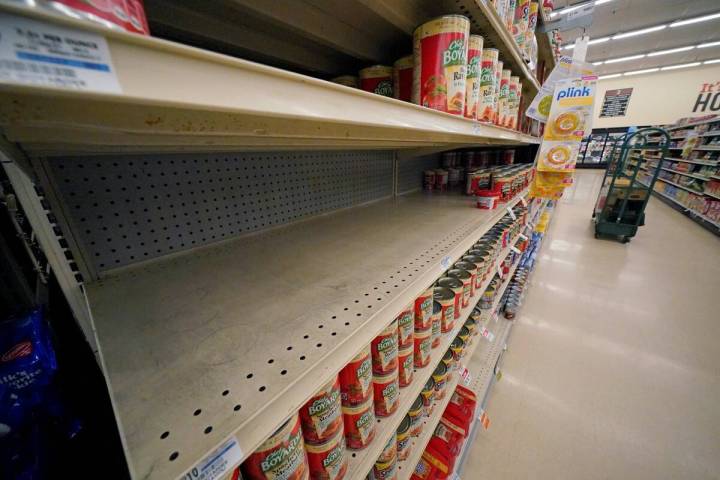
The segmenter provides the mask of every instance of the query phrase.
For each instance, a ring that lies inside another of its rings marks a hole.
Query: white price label
[[[461,366],[460,372],[460,376],[462,380],[464,385],[467,386],[472,382],[472,376],[466,366]]]
[[[509,214],[512,219],[512,220],[516,220],[517,218],[514,212],[511,207],[508,206],[507,209],[508,214]]]
[[[118,93],[122,91],[115,72],[106,40],[100,35],[47,24],[42,22],[2,13],[0,17],[0,83],[41,85],[66,89]]]
[[[492,333],[485,327],[484,327],[481,333],[481,336],[486,339],[490,340],[489,338]]]
[[[183,480],[215,480],[222,477],[239,464],[243,457],[240,447],[236,438],[232,437],[209,455],[184,474],[181,478]]]
[[[527,202],[525,198],[526,197],[522,197],[521,196],[520,201],[524,207],[527,207]]]
[[[524,241],[528,240],[528,237],[523,234],[520,234],[518,235],[520,239]]]
[[[448,256],[444,256],[446,257],[443,257],[440,263],[441,263],[442,268],[444,268],[446,269],[450,267],[451,263],[451,258]]]
[[[516,247],[515,246],[511,246],[510,249],[517,254],[521,254],[522,252]]]

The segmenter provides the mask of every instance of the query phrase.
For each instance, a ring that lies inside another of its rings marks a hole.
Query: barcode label
[[[5,69],[14,70],[20,72],[35,73],[40,74],[64,76],[72,78],[76,78],[76,74],[72,69],[42,65],[27,62],[7,60],[0,60],[0,70]]]

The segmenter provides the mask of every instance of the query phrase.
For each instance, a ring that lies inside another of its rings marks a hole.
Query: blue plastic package
[[[36,310],[21,318],[11,318],[0,323],[0,384],[9,390],[24,396],[34,396],[38,389],[49,384],[57,367],[54,351],[51,344],[49,333],[49,328],[40,310]]]

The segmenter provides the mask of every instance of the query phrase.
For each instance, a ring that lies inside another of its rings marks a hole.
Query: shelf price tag
[[[491,332],[485,327],[484,327],[481,333],[481,336],[487,340],[491,342],[495,339],[494,334]]]
[[[464,385],[469,386],[472,381],[472,376],[467,368],[463,365],[459,373]]]
[[[480,412],[480,416],[479,414],[478,420],[485,430],[489,429],[490,424],[490,420],[488,415],[487,415],[486,411],[481,409]]]
[[[450,267],[451,263],[451,259],[450,256],[447,256],[443,257],[440,263],[441,263],[442,268],[446,269]]]
[[[513,252],[517,254],[521,254],[522,253],[517,247],[513,246],[510,247],[510,248]]]
[[[520,235],[519,233],[519,238],[524,241],[528,240],[528,237],[521,233]]]
[[[508,206],[507,209],[508,214],[509,214],[512,219],[512,220],[516,220],[517,218],[514,212],[510,206]]]
[[[5,83],[39,85],[64,89],[114,93],[121,93],[122,89],[117,78],[106,39],[100,35],[11,15],[3,14],[0,18],[0,79]]]
[[[232,437],[189,470],[181,477],[181,480],[216,480],[226,476],[226,474],[239,464],[243,457],[242,451],[236,438]]]

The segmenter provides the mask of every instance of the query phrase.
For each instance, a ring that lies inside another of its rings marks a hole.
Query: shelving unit
[[[0,105],[0,122],[9,141],[22,143],[31,154],[42,155],[106,152],[226,151],[234,148],[275,150],[294,148],[376,148],[399,149],[434,146],[501,145],[538,143],[539,139],[515,131],[466,119],[397,100],[266,66],[162,40],[102,28],[96,25],[38,10],[3,4],[0,11],[23,16],[71,29],[103,35],[107,40],[122,93],[113,94],[70,90],[33,85],[4,84],[0,86],[7,100]]]
[[[426,446],[431,438],[459,380],[459,373],[455,370],[446,387],[446,394],[443,399],[435,402],[431,416],[425,419],[422,434],[411,441],[411,452],[408,458],[398,464],[399,475],[397,480],[406,480],[410,478]],[[464,353],[464,358],[471,360],[479,344],[486,341],[487,336],[478,335]],[[505,289],[517,267],[517,260],[511,268],[510,273],[496,294],[495,309],[499,302]],[[485,316],[481,325],[477,325],[479,330],[494,328]],[[504,259],[511,250],[508,246],[500,257]],[[515,237],[509,245],[514,245],[519,237]],[[484,344],[480,350],[486,351],[489,346]],[[485,289],[490,282],[489,278],[481,291]],[[486,366],[491,369],[494,362]],[[490,341],[491,346],[494,341]]]
[[[399,406],[397,412],[390,417],[379,419],[376,432],[376,440],[366,449],[352,453],[348,470],[348,478],[361,478],[370,470],[386,444],[391,435],[395,433],[401,421],[421,391],[459,331],[472,313],[474,305],[464,309],[453,330],[442,337],[441,343],[437,348],[433,349],[430,362],[427,367],[415,370],[412,384],[400,391]],[[424,423],[423,435],[413,440],[411,458],[398,464],[400,472],[399,478],[405,478],[403,470],[409,477],[415,464],[431,435],[439,419],[438,410],[441,415],[450,397],[449,393],[444,399],[436,403],[433,412],[433,416],[426,419]],[[510,245],[514,245],[519,237],[515,237],[499,254],[499,259],[505,259],[510,252]],[[452,392],[458,378],[449,378],[446,392]],[[492,279],[490,275],[477,292],[483,292]],[[478,341],[466,350],[466,355],[471,356]],[[480,293],[476,293],[473,302],[478,302]],[[412,460],[413,456],[417,456],[413,464]]]
[[[478,397],[478,408],[485,409],[492,385],[497,377],[500,362],[504,351],[507,347],[507,343],[512,329],[513,321],[493,316],[495,321],[490,322],[494,331],[494,338],[489,348],[483,355],[472,357],[467,366],[468,370],[476,375],[475,379],[469,386]],[[468,448],[474,441],[481,428],[480,419],[475,419],[471,426],[471,430],[456,461],[455,473],[459,478],[465,463]],[[546,208],[548,202],[543,202],[543,206],[538,211],[538,218]],[[495,312],[499,306],[494,304],[490,312]],[[503,293],[507,285],[503,285]]]
[[[662,200],[667,204],[688,215],[693,219],[716,234],[720,234],[720,230],[717,226],[718,222],[697,210],[711,211],[717,207],[720,195],[712,191],[711,182],[720,180],[720,175],[710,175],[710,166],[716,173],[720,165],[719,157],[715,156],[711,159],[698,159],[697,153],[688,153],[689,158],[667,157],[666,162],[679,162],[687,165],[689,171],[681,171],[674,168],[664,167],[660,169],[678,177],[670,177],[666,175],[656,177],[659,182],[653,191]],[[689,130],[682,135],[677,135],[673,138],[679,137],[685,139],[696,138],[700,142],[720,136],[720,130],[716,129],[720,122],[720,118],[715,117],[698,122],[689,123],[685,125],[667,127],[672,131],[682,128]],[[673,187],[682,191],[681,197],[692,195],[688,206],[664,191],[663,184]],[[712,152],[720,150],[720,146],[701,144],[692,146],[691,152]],[[640,166],[641,170],[651,173],[657,168],[656,164],[647,163],[647,168]],[[639,157],[633,156],[634,161],[646,162],[655,158],[650,156]],[[702,183],[690,186],[681,184],[688,182],[682,178]],[[701,131],[707,127],[710,131]],[[678,146],[677,150],[685,148]],[[696,173],[702,170],[702,174]],[[708,153],[703,156],[714,154]]]
[[[279,69],[165,40],[131,34],[21,4],[1,4],[0,14],[100,38],[107,43],[118,91],[76,90],[8,82],[0,84],[6,102],[0,102],[3,165],[11,163],[13,187],[23,186],[37,209],[32,227],[47,237],[53,270],[68,270],[62,288],[76,296],[71,306],[93,348],[106,379],[132,478],[179,478],[229,444],[235,451],[234,464],[245,459],[476,241],[526,195],[524,191],[496,211],[479,211],[469,198],[451,194],[401,194],[403,178],[418,180],[437,152],[463,147],[498,146],[522,147],[539,143],[539,138]],[[322,30],[320,39],[308,37],[322,18],[302,0],[288,12],[242,0],[232,6],[228,19],[245,10],[279,26],[278,40],[290,46],[291,34],[307,37],[294,48],[271,57],[283,63],[306,47],[304,40],[321,41],[333,51],[307,68],[328,75],[350,65],[339,57],[379,62],[389,53],[383,42],[391,38],[406,40],[418,24],[440,14],[464,14],[524,84],[523,98],[532,98],[540,85],[494,10],[486,2],[449,0],[390,3],[351,0],[343,13],[350,22]],[[464,321],[433,352],[430,367],[416,370],[414,383],[401,391],[399,412],[378,422],[376,439],[366,450],[352,454],[347,478],[364,478]],[[219,27],[224,19],[208,17],[199,2],[182,4],[158,1],[168,9],[148,12],[158,21],[177,19],[177,32],[214,34],[194,31],[193,17]],[[389,28],[361,45],[351,33]],[[362,24],[366,15],[385,17],[381,24]],[[262,43],[236,46],[262,55]]]
[[[518,267],[520,257],[511,266],[503,282],[497,290],[495,299],[490,309],[482,311],[478,328],[479,333],[464,353],[464,363],[470,371],[477,375],[471,386],[478,398],[480,404],[484,404],[486,398],[489,392],[498,362],[507,340],[512,322],[504,319],[500,320],[493,313],[497,311],[505,291]],[[432,415],[425,419],[422,433],[411,441],[411,452],[407,459],[399,463],[399,480],[405,480],[409,479],[421,457],[426,445],[428,444],[456,386],[461,380],[459,372],[463,367],[459,367],[448,382],[446,389],[446,397],[434,404]],[[528,220],[526,226],[532,229],[547,205],[547,201],[543,200],[532,214],[533,218]],[[510,251],[510,246],[514,245],[519,239],[519,234],[508,245],[498,258],[505,258]],[[487,287],[488,281],[483,287],[482,291]],[[462,454],[456,458],[462,459]]]

